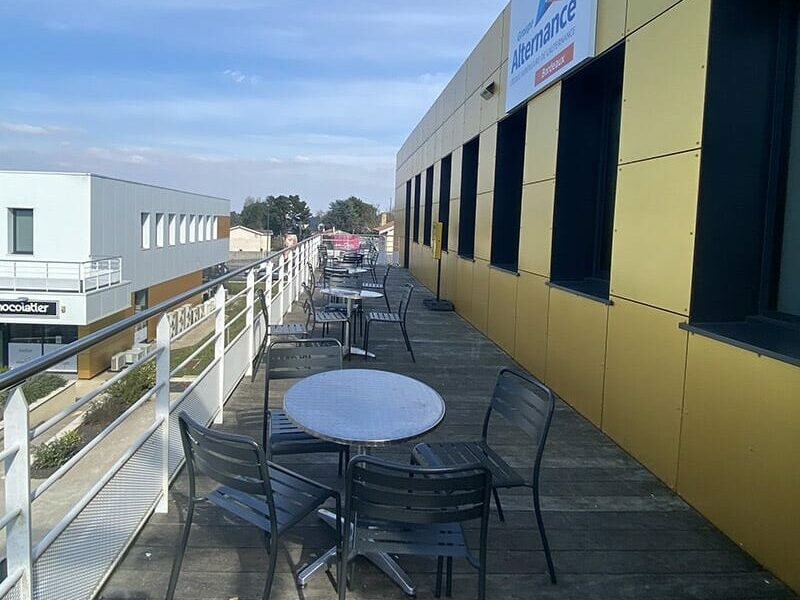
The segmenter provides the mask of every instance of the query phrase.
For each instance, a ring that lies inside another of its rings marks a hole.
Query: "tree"
[[[377,207],[356,197],[352,196],[346,199],[334,201],[330,203],[328,212],[322,217],[322,221],[327,229],[333,227],[351,233],[367,233],[371,229],[377,226],[379,222]]]
[[[250,197],[246,198],[240,216],[241,224],[252,229],[263,230],[271,230],[276,237],[289,233],[296,233],[300,239],[306,235],[311,216],[311,212],[305,201],[301,200],[298,195],[267,196],[263,199]]]

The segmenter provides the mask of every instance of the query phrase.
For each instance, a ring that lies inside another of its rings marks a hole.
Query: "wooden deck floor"
[[[563,403],[558,404],[545,454],[542,482],[544,517],[559,578],[557,586],[550,585],[528,494],[503,493],[506,524],[491,516],[488,597],[494,600],[534,599],[661,599],[746,600],[797,597],[603,434]],[[385,326],[373,332],[371,346],[379,357],[366,366],[407,374],[425,382],[440,392],[448,405],[445,421],[429,439],[474,439],[479,436],[482,419],[497,371],[504,366],[516,366],[510,357],[454,313],[430,313],[421,304],[428,291],[418,285],[409,314],[409,328],[418,362],[412,364],[396,326]],[[195,600],[259,598],[266,560],[259,531],[205,506],[197,514],[176,597]],[[185,508],[187,479],[182,474],[174,486],[168,515],[153,515],[101,594],[104,599],[163,599]],[[332,583],[321,572],[302,590],[293,584],[292,570],[305,564],[334,543],[332,531],[312,516],[285,537],[272,597],[280,600],[336,598]],[[258,430],[238,424],[262,403],[263,373],[254,384],[244,379],[226,407],[223,429],[259,436]],[[406,598],[402,592],[370,564],[359,558],[354,589],[347,598],[365,600]],[[524,437],[502,427],[494,429],[493,445],[521,469],[533,461]],[[283,463],[313,478],[330,483],[336,480],[336,458],[319,456],[281,459]],[[435,560],[403,557],[399,560],[418,585],[418,598],[433,598]],[[460,599],[476,598],[476,574],[468,565],[457,563],[453,597]],[[401,284],[413,280],[408,272],[400,269],[391,276],[390,297],[397,302]],[[409,446],[380,450],[375,454],[407,461]],[[281,390],[276,389],[269,402],[279,407]],[[355,359],[346,366],[364,368],[365,362]]]

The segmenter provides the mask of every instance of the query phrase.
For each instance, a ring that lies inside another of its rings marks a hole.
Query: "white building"
[[[272,232],[256,230],[242,225],[238,225],[230,228],[230,253],[246,252],[261,253],[261,254],[268,253],[271,248],[271,244]]]
[[[6,227],[0,226],[0,255],[5,248],[5,256],[0,258],[0,353],[4,365],[15,366],[50,349],[50,345],[68,342],[202,283],[203,270],[224,262],[228,258],[229,200],[85,174],[0,171],[0,218],[6,218]],[[108,367],[111,354],[133,345],[134,331],[80,357],[77,364],[65,365],[66,370],[78,370],[81,376],[92,376]],[[137,341],[154,335],[154,323],[136,332]]]

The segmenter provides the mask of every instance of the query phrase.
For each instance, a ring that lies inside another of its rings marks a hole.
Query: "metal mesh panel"
[[[226,350],[225,359],[224,389],[226,398],[231,394],[245,372],[249,361],[247,333],[245,333],[231,346]]]
[[[169,463],[170,475],[172,475],[183,457],[178,421],[178,414],[184,410],[192,419],[204,424],[208,422],[218,406],[217,394],[220,370],[219,365],[215,365],[202,380],[172,412],[170,416],[169,449]]]
[[[22,589],[21,590],[22,582],[22,578],[3,596],[2,600],[22,600],[23,596]]]
[[[84,600],[90,597],[104,575],[141,523],[157,498],[161,488],[161,459],[160,436],[156,430],[142,445],[39,558],[34,565],[35,600]]]

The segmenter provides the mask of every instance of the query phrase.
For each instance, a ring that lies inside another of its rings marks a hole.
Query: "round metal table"
[[[407,441],[428,433],[440,424],[445,414],[445,403],[437,392],[422,382],[402,375],[378,370],[347,369],[326,372],[307,377],[292,386],[284,396],[283,408],[288,418],[307,433],[325,440],[356,446],[359,453],[366,453],[369,448]],[[366,554],[366,557],[398,584],[406,594],[414,595],[416,591],[412,581],[392,557],[384,553]],[[313,574],[328,565],[337,555],[335,546],[298,573],[298,583],[303,586]],[[335,514],[325,508],[317,512],[321,519],[332,527],[336,525]]]
[[[368,353],[363,349],[352,345],[350,326],[350,318],[352,314],[353,301],[372,298],[373,299],[383,297],[383,293],[371,290],[340,287],[332,287],[321,288],[320,292],[325,295],[341,298],[344,298],[346,302],[346,312],[348,319],[345,328],[345,336],[347,344],[344,351],[348,354],[355,354],[361,356],[367,355],[370,358],[375,358],[375,353]]]

